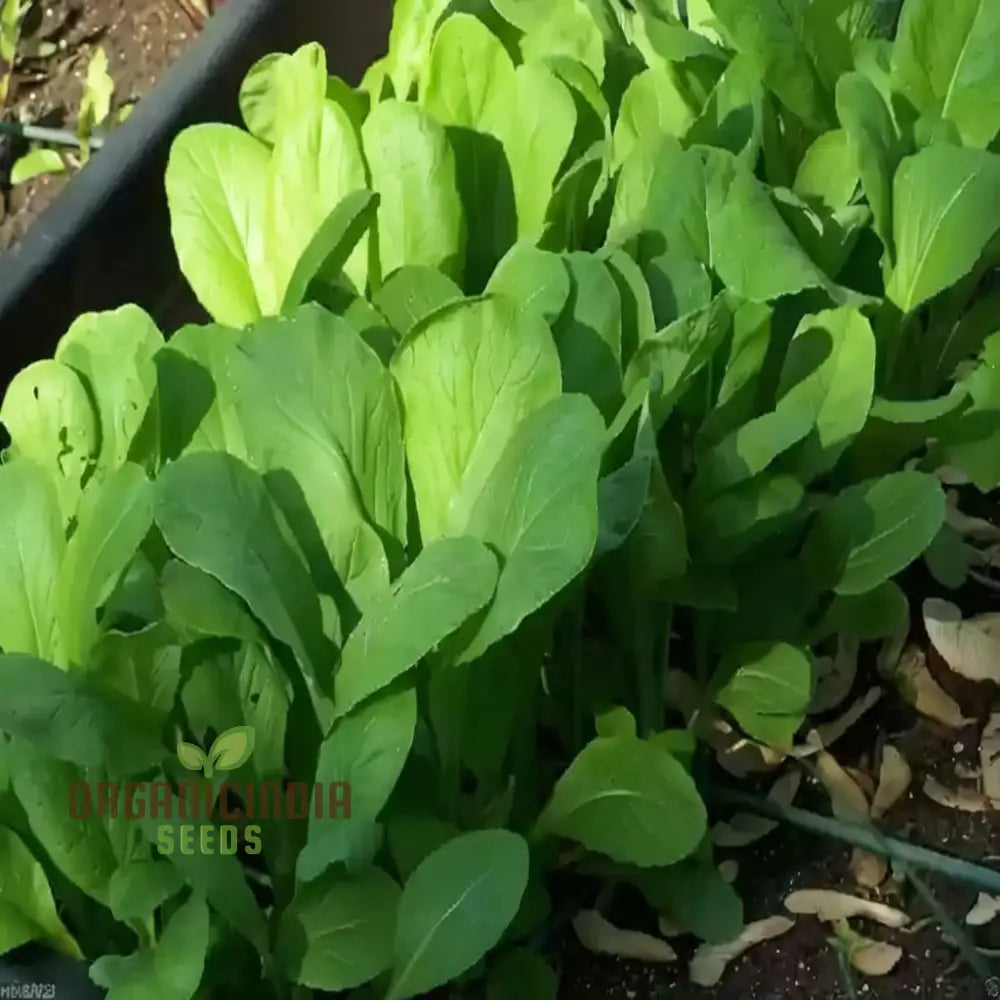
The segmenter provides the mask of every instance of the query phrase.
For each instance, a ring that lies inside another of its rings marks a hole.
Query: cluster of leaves
[[[999,339],[992,328],[1000,156],[986,148],[1000,129],[1000,63],[994,58],[995,16],[986,4],[908,0],[895,43],[858,31],[858,5],[841,0],[690,0],[683,20],[666,0],[398,0],[388,54],[355,90],[329,73],[317,45],[255,65],[240,92],[246,128],[199,124],[176,138],[165,179],[179,264],[214,322],[164,336],[137,307],[80,317],[48,359],[18,374],[0,411],[13,442],[0,469],[0,778],[4,883],[0,888],[0,951],[36,937],[97,960],[91,975],[119,997],[282,993],[284,983],[403,1000],[487,966],[493,996],[514,988],[554,996],[554,977],[528,945],[551,911],[547,879],[566,840],[581,871],[631,883],[677,925],[715,943],[740,933],[742,906],[713,863],[707,811],[692,773],[700,748],[666,695],[672,667],[693,675],[700,704],[724,710],[750,739],[787,750],[812,699],[811,647],[837,630],[867,640],[893,633],[904,598],[892,577],[947,538],[937,464],[959,466],[985,490],[1000,481]],[[251,779],[351,783],[351,817],[265,820],[262,858],[155,852],[156,819],[70,818],[66,789],[74,779],[181,778],[172,749],[240,725],[256,732],[254,754],[233,773]]]

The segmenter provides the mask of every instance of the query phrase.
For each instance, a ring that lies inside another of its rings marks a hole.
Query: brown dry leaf
[[[908,924],[910,918],[904,912],[884,904],[832,890],[822,889],[799,890],[792,893],[785,899],[785,906],[792,913],[800,915],[813,915],[826,922],[834,922],[859,917],[868,918],[889,927],[900,928]]]
[[[992,922],[1000,912],[1000,897],[979,893],[975,903],[966,916],[965,923],[969,926],[980,927]]]
[[[813,662],[816,684],[814,694],[809,709],[810,714],[824,713],[838,707],[849,695],[857,674],[859,643],[855,640],[838,635],[836,651],[834,657],[814,657]]]
[[[944,807],[966,812],[978,812],[991,811],[997,808],[1000,803],[991,799],[978,790],[970,788],[951,789],[945,786],[929,775],[924,782],[923,789],[926,796],[933,801]]]
[[[923,617],[927,634],[932,644],[952,671],[970,680],[1000,682],[1000,614],[996,613],[982,615],[969,619],[963,619],[961,611],[955,604],[936,598],[929,598],[923,602]]]
[[[903,652],[895,671],[895,678],[903,699],[922,714],[952,728],[961,728],[973,721],[964,717],[959,706],[937,683],[928,670],[925,654],[916,646],[910,646]]]
[[[869,819],[869,804],[864,792],[830,753],[824,751],[819,754],[816,763],[817,775],[830,797],[834,816],[838,819],[849,822],[859,822]]]
[[[970,765],[964,762],[960,761],[955,764],[955,774],[960,780],[974,782],[979,782],[982,776],[982,768],[977,766]]]
[[[883,942],[873,941],[869,944],[852,951],[851,956],[851,964],[858,971],[867,976],[876,977],[886,975],[892,971],[902,958],[903,950],[898,946]]]
[[[739,863],[734,859],[728,859],[721,862],[718,866],[719,873],[725,881],[730,884],[734,883],[737,877],[739,870]]]
[[[886,860],[881,856],[857,847],[852,850],[850,869],[857,884],[865,888],[874,889],[882,885],[888,874],[888,866]]]
[[[885,816],[906,793],[912,781],[912,769],[899,750],[889,743],[883,748],[877,788],[871,802],[870,817],[877,819]]]
[[[784,934],[794,926],[794,920],[781,916],[775,916],[748,924],[737,938],[725,944],[715,945],[703,944],[699,946],[691,960],[689,972],[691,981],[697,985],[708,987],[716,985],[722,978],[726,965],[741,955],[751,947]]]
[[[871,775],[857,767],[845,766],[845,771],[865,794],[867,799],[872,799],[875,793],[876,787],[875,783]]]
[[[869,711],[878,703],[882,695],[882,688],[874,687],[856,701],[839,717],[810,730],[806,737],[806,746],[794,749],[793,756],[808,756],[819,750],[830,746],[840,739]]]
[[[673,949],[663,940],[641,932],[618,928],[605,919],[597,910],[581,910],[573,919],[573,927],[577,937],[583,947],[596,954],[603,954],[652,962],[671,962],[676,960],[677,956]]]
[[[992,713],[983,731],[980,743],[980,755],[982,786],[983,793],[989,798],[1000,801],[1000,713]]]
[[[714,718],[711,723],[711,734],[708,738],[708,743],[716,750],[717,760],[721,767],[736,778],[743,778],[751,774],[767,773],[777,769],[785,759],[787,755],[782,751],[746,738],[722,718]]]
[[[691,675],[681,670],[672,669],[667,672],[665,683],[666,701],[680,712],[688,723],[701,706],[702,700],[702,693],[697,683]]]
[[[727,822],[719,822],[712,828],[710,835],[713,842],[718,846],[728,848],[741,847],[760,839],[773,831],[779,825],[777,821],[746,813],[737,813]],[[793,769],[780,776],[775,782],[768,795],[769,800],[785,805],[791,805],[801,783],[802,775],[801,770]]]

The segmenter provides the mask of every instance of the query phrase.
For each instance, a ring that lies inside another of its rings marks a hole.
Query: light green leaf
[[[598,481],[606,427],[594,405],[584,397],[566,394],[524,418],[502,452],[491,475],[469,514],[468,531],[499,551],[503,561],[495,597],[474,638],[462,654],[462,661],[471,661],[514,630],[526,617],[546,603],[583,571],[594,551],[598,533]]]
[[[929,0],[909,0],[903,7],[892,52],[892,80],[895,87],[921,112],[937,114],[956,123],[965,146],[986,147],[1000,131],[1000,54],[997,50],[996,40],[1000,31],[1000,9],[990,0],[961,0],[947,7]]]
[[[519,42],[524,62],[539,61],[554,57],[568,57],[578,61],[590,70],[598,82],[603,81],[605,68],[605,48],[602,33],[585,0],[561,0],[561,2],[536,4],[541,9],[532,12],[528,28],[518,24],[526,33]],[[514,6],[525,7],[523,2],[519,4],[514,0]],[[523,22],[527,19],[522,16],[519,20]]]
[[[90,976],[95,983],[108,989],[107,1000],[141,1000],[145,997],[156,997],[160,1000],[191,1000],[197,991],[201,981],[210,940],[209,910],[204,898],[198,894],[194,894],[168,919],[154,949],[140,951],[128,956],[105,955],[90,966]]]
[[[347,876],[334,872],[298,889],[294,899],[281,916],[275,958],[292,981],[314,989],[333,991],[347,990],[367,982],[389,968],[392,961],[392,940],[401,891],[392,879],[379,869],[371,868],[356,875]]]
[[[605,854],[617,861],[647,867],[672,864],[692,853],[707,833],[707,813],[690,776],[676,759],[658,745],[630,737],[599,737],[585,746],[558,781],[550,799],[537,822],[534,835],[556,835],[574,840],[590,850]]]
[[[404,101],[410,97],[411,88],[419,81],[428,59],[435,30],[449,5],[449,0],[399,0],[394,6],[389,41],[388,53],[385,59],[385,72],[391,81],[394,94]]]
[[[404,337],[419,323],[443,306],[463,298],[462,290],[453,280],[439,270],[428,267],[405,266],[392,273],[371,300],[400,336]]]
[[[41,175],[61,173],[67,170],[67,163],[62,154],[56,149],[42,147],[30,151],[16,159],[10,170],[10,183],[12,187],[16,186]]]
[[[162,904],[182,890],[184,884],[175,868],[161,860],[138,858],[127,862],[116,870],[111,878],[108,889],[109,905],[116,919],[123,921],[149,919]]]
[[[326,96],[328,74],[325,51],[319,44],[312,42],[302,46],[292,54],[278,53],[266,55],[253,65],[242,82],[239,93],[239,102],[242,118],[251,134],[269,144],[274,144],[282,128],[297,115],[321,106]]]
[[[461,975],[495,946],[518,910],[528,879],[529,854],[526,842],[517,834],[504,830],[484,830],[464,834],[431,853],[406,881],[398,911],[394,946],[393,974],[385,1000],[406,1000],[429,991]]]
[[[985,151],[945,145],[932,145],[901,161],[893,182],[893,223],[896,264],[886,289],[887,296],[905,313],[910,313],[933,296],[958,282],[972,269],[989,240],[1000,228],[1000,218],[982,207],[1000,201],[1000,156]]]
[[[571,279],[566,263],[559,255],[539,248],[527,242],[518,242],[504,256],[491,276],[485,293],[507,296],[523,310],[538,312],[550,326],[556,323],[566,306],[571,294]]]
[[[806,542],[801,559],[817,580],[840,595],[854,595],[870,591],[902,570],[925,551],[939,531],[944,519],[946,503],[944,493],[936,476],[906,470],[854,486],[842,492],[821,510]]]
[[[166,189],[174,246],[181,270],[200,302],[216,322],[239,327],[262,315],[257,289],[266,272],[264,226],[267,201],[269,152],[266,145],[237,127],[220,124],[199,124],[183,130],[172,144],[166,171]]]
[[[182,741],[178,743],[177,750],[178,759],[183,766],[190,770],[200,771],[208,761],[208,757],[201,748],[193,744]]]
[[[681,139],[695,121],[698,109],[691,107],[674,71],[672,64],[662,63],[648,68],[632,78],[623,96],[614,130],[614,167],[618,167],[626,160],[636,145],[652,134],[661,133]]]
[[[82,959],[82,954],[78,945],[59,917],[49,884],[42,867],[12,830],[0,827],[0,870],[5,874],[0,886],[0,957],[29,942],[39,940],[49,943],[71,958]]]
[[[161,573],[160,586],[169,624],[181,634],[189,634],[192,638],[225,637],[252,641],[258,637],[258,630],[241,600],[214,577],[177,560],[169,560]]]
[[[254,731],[252,727],[243,725],[231,728],[220,734],[213,743],[207,755],[216,769],[229,771],[238,769],[249,759],[254,749]]]
[[[803,651],[784,643],[769,645],[736,648],[718,667],[724,684],[716,695],[716,701],[734,716],[741,728],[750,736],[765,743],[784,749],[790,749],[794,735],[803,722],[812,694],[811,662]]]
[[[311,881],[331,865],[345,860],[351,868],[364,859],[375,822],[395,786],[410,751],[417,719],[416,692],[411,688],[395,693],[388,693],[340,719],[320,746],[315,781],[327,788],[334,783],[346,782],[350,789],[350,816],[310,816],[307,841],[297,859],[296,873],[299,881]]]
[[[393,585],[392,593],[371,607],[345,643],[335,679],[335,701],[338,713],[343,714],[408,670],[486,605],[494,595],[498,571],[496,558],[486,546],[470,537],[438,538],[426,546]]]
[[[686,132],[686,143],[719,147],[739,156],[755,166],[763,139],[763,123],[765,92],[763,84],[751,58],[742,54],[736,54],[724,70],[702,109]]]
[[[816,199],[834,211],[845,207],[852,201],[860,179],[856,158],[852,156],[847,132],[843,129],[834,129],[820,135],[807,149],[797,171],[792,189],[796,195],[805,200]]]
[[[539,316],[524,312],[506,298],[489,297],[453,303],[435,312],[411,331],[398,350],[391,366],[401,392],[406,419],[405,428],[406,455],[424,544],[440,535],[465,531],[471,509],[521,419],[558,395],[562,386],[558,355],[549,327]]]

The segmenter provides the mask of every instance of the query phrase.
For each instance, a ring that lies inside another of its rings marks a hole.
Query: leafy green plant
[[[5,0],[0,7],[0,59],[3,63],[3,70],[0,74],[0,108],[4,107],[9,95],[10,85],[17,57],[23,23],[31,5],[31,0]]]
[[[39,880],[37,936],[65,948],[74,933],[98,983],[186,998],[231,989],[281,997],[288,985],[401,1000],[482,971],[496,994],[526,966],[548,996],[556,986],[526,950],[549,917],[551,869],[572,864],[581,880],[629,882],[677,925],[713,943],[739,934],[742,905],[715,865],[701,778],[711,759],[711,715],[724,714],[747,741],[787,754],[813,703],[813,651],[836,631],[867,640],[895,634],[905,601],[895,580],[942,532],[946,501],[934,471],[942,461],[962,468],[985,490],[1000,482],[993,274],[996,257],[1000,68],[985,7],[943,25],[929,0],[908,0],[894,43],[858,29],[848,3],[714,0],[689,5],[686,25],[667,3],[399,0],[387,54],[356,89],[329,74],[319,46],[267,57],[250,70],[239,96],[246,128],[199,124],[176,137],[165,179],[179,264],[214,322],[163,335],[137,307],[79,317],[54,352],[14,378],[0,411],[13,442],[0,469],[0,725],[10,781],[0,819],[29,862],[51,862],[76,910],[65,931],[53,924]],[[180,783],[172,748],[185,768],[204,766],[206,734],[240,727],[257,735],[242,774],[351,789],[350,816],[271,816],[262,827],[262,856],[158,851],[156,823],[95,815],[71,822],[60,797],[85,776]],[[248,886],[247,870],[268,889],[262,906]]]

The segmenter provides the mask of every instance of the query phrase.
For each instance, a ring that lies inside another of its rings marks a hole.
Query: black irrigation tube
[[[168,330],[184,322],[204,318],[179,275],[170,240],[163,179],[170,142],[182,127],[198,121],[239,121],[237,94],[243,75],[259,57],[273,51],[289,51],[308,41],[320,41],[327,50],[330,71],[356,83],[366,66],[384,51],[391,9],[391,0],[227,0],[184,54],[141,101],[125,123],[108,136],[103,147],[29,229],[20,243],[0,258],[0,387],[29,362],[49,356],[60,336],[79,313],[135,302],[145,308]]]

